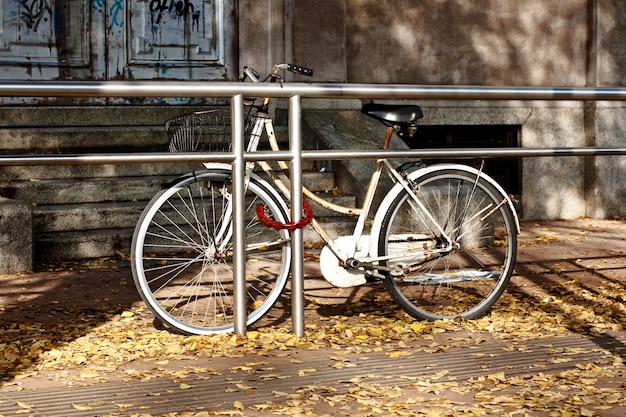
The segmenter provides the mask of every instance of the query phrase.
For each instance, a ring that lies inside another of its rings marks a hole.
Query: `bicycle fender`
[[[201,164],[208,170],[219,170],[230,171],[233,169],[232,168],[231,164],[226,163],[214,162],[205,162]]]
[[[186,174],[180,177],[169,185],[168,188],[175,184],[176,184],[185,179],[191,179],[210,172],[231,176],[232,174],[232,165],[225,163],[202,163],[206,170],[197,171]],[[289,213],[289,208],[285,202],[285,198],[269,182],[253,172],[248,173],[249,178],[254,179],[256,183],[260,185],[278,201],[285,213]]]
[[[516,211],[512,201],[502,187],[492,178],[486,174],[472,167],[460,164],[435,164],[418,169],[408,174],[408,179],[413,181],[422,176],[438,170],[449,169],[464,171],[476,176],[480,175],[499,192],[504,196],[513,215],[517,234],[521,234],[520,222]],[[370,255],[378,254],[378,239],[384,215],[388,210],[395,198],[403,189],[402,184],[396,184],[382,201],[378,209],[374,218],[371,232],[370,249]]]

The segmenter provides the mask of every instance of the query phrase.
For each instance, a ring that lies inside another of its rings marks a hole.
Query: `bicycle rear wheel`
[[[185,177],[156,195],[144,210],[135,230],[132,246],[132,270],[136,286],[146,304],[162,322],[186,334],[208,334],[234,331],[231,173],[227,171],[198,173]],[[257,203],[264,203],[269,217],[281,222],[287,221],[286,209],[280,197],[263,181],[253,176],[248,183],[245,200],[246,214],[246,294],[249,326],[260,318],[274,305],[285,286],[290,269],[291,253],[288,232],[269,229],[259,223],[255,213]]]
[[[425,215],[405,189],[398,186],[383,218],[378,244],[379,256],[388,258],[380,263],[384,266],[395,267],[395,273],[387,272],[385,282],[387,290],[400,307],[415,318],[430,320],[459,317],[471,319],[481,316],[496,302],[503,292],[512,274],[516,257],[517,243],[515,216],[508,203],[507,196],[487,180],[485,175],[463,169],[455,169],[448,166],[422,175],[417,174],[412,183],[415,195],[432,217]],[[437,224],[452,241],[452,246],[445,249],[446,243]]]

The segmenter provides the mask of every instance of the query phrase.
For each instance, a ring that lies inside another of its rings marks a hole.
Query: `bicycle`
[[[315,218],[305,217],[326,244],[319,255],[323,276],[334,285],[345,287],[361,285],[371,281],[382,281],[392,298],[407,313],[420,321],[459,317],[473,319],[485,314],[501,296],[511,277],[515,263],[519,222],[512,201],[502,188],[480,168],[454,163],[426,164],[422,161],[413,161],[396,168],[385,158],[376,162],[361,208],[338,206],[303,188],[303,195],[326,208],[357,218],[353,234],[333,239]],[[231,168],[229,164],[205,163],[202,171],[189,173],[163,189],[148,203],[137,224],[132,241],[132,273],[141,297],[160,321],[185,334],[208,334],[233,331],[232,215]],[[289,189],[269,162],[246,164],[246,268],[247,326],[257,321],[273,306],[286,285],[292,260],[290,234],[282,225],[289,224],[288,206]],[[172,151],[229,151],[231,142],[230,110],[213,109],[172,119],[166,123]],[[402,137],[415,135],[418,120],[424,115],[418,105],[369,104],[363,106],[362,113],[378,120],[387,126],[382,148],[387,149],[394,133]],[[272,150],[279,150],[273,123],[268,113],[269,97],[259,105],[251,102],[245,129],[248,153],[257,150],[262,136],[266,137]],[[278,64],[264,81],[254,69],[245,66],[241,80],[284,82],[280,74],[286,70],[305,75],[313,74],[311,70],[291,64]],[[372,210],[372,202],[383,171],[394,183],[376,210]],[[373,216],[369,235],[363,232],[371,211]],[[285,170],[288,166],[281,161],[278,168]]]

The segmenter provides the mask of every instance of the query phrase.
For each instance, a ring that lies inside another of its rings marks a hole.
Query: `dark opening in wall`
[[[443,148],[491,148],[518,147],[520,126],[514,125],[433,125],[427,126],[421,125],[416,135],[412,138],[404,141],[413,149]],[[485,160],[485,172],[492,177],[510,194],[521,195],[521,162],[519,158],[490,158]],[[434,162],[458,162],[471,164],[466,160],[451,160],[441,159]]]

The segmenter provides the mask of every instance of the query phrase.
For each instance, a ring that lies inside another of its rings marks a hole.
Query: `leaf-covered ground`
[[[0,299],[0,415],[45,415],[39,403],[17,400],[14,394],[50,390],[102,385],[145,384],[147,402],[134,404],[109,398],[87,401],[79,397],[67,403],[67,415],[200,416],[218,415],[379,416],[626,416],[626,304],[626,221],[575,221],[523,224],[516,273],[505,295],[489,315],[474,321],[418,322],[408,317],[395,306],[379,284],[352,289],[333,289],[320,279],[316,261],[306,260],[306,337],[298,338],[291,333],[289,293],[244,340],[231,335],[199,337],[178,335],[157,326],[137,295],[127,263],[109,259],[46,265],[41,272],[0,277],[3,289]],[[191,392],[214,380],[227,400],[218,406],[178,405],[166,413],[153,413],[166,408],[165,393],[151,391],[152,383],[163,380],[172,382],[168,395]],[[471,368],[506,358],[529,362],[524,370],[512,362],[466,376],[462,363],[447,368],[440,358],[459,357]],[[391,379],[377,373],[375,363],[412,365],[425,362],[421,374],[390,368]],[[592,344],[584,347],[554,345],[554,341],[570,338]],[[545,355],[543,363],[536,357],[538,351]]]

